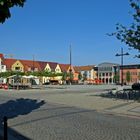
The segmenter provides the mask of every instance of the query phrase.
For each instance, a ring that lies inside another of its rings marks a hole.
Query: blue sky
[[[105,34],[115,31],[115,24],[119,22],[125,25],[129,25],[132,21],[129,11],[131,11],[129,4],[129,0],[43,0],[41,1],[27,0],[24,7],[22,8],[17,7],[11,8],[12,17],[5,22],[4,24],[0,24],[0,52],[6,54],[13,54],[14,58],[21,59],[28,59],[32,60],[34,55],[35,60],[50,61],[61,63],[69,63],[69,47],[71,43],[72,49],[72,65],[87,65],[94,64],[96,65],[103,62],[109,62],[120,63],[120,58],[115,56],[115,54],[120,52],[120,48],[123,47],[125,52],[129,52],[130,55],[124,57],[124,64],[138,64],[140,59],[133,58],[137,51],[133,50],[128,50],[128,48],[125,44],[121,43],[114,37],[110,37]]]

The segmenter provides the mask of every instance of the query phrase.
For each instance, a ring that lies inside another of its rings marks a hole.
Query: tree
[[[0,0],[0,23],[4,23],[6,19],[7,19],[11,17],[10,8],[11,8],[15,6],[23,7],[26,0]]]
[[[127,71],[126,74],[126,81],[129,83],[131,79],[131,75],[129,71]]]
[[[114,81],[115,83],[119,83],[120,77],[118,73],[115,75],[114,76]]]
[[[140,71],[138,74],[138,79],[140,82]]]
[[[83,80],[82,78],[83,81],[87,80],[87,73],[86,70],[83,74]]]
[[[8,71],[6,72],[2,72],[0,73],[0,77],[6,78],[13,75],[18,75],[22,76],[26,73],[22,72],[16,72],[12,71]]]
[[[65,72],[63,72],[62,76],[62,80],[65,81],[66,81],[67,77],[67,73]]]
[[[127,27],[123,25],[118,23],[117,25],[116,23],[116,32],[109,34],[107,35],[112,36],[114,36],[119,40],[122,42],[123,42],[130,47],[139,51],[137,52],[140,52],[140,0],[129,0],[130,2],[130,6],[132,7],[133,11],[133,13],[131,14],[133,18],[133,23],[128,27]],[[140,54],[139,54],[136,56],[140,58]]]
[[[82,78],[82,76],[80,72],[78,75],[78,80],[81,80]]]

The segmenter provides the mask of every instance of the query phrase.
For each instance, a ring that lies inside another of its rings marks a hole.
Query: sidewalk
[[[88,93],[86,94],[72,94],[54,95],[49,95],[47,96],[47,100],[50,102],[58,103],[59,104],[63,104],[71,106],[73,106],[81,108],[96,110],[97,111],[107,113],[112,113],[118,115],[123,115],[127,116],[140,118],[140,103],[129,100],[130,101],[118,99],[105,98],[98,96],[95,95],[95,93]]]

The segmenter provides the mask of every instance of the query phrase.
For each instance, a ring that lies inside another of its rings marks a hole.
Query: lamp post
[[[69,68],[70,76],[70,86],[72,83],[72,67],[71,69],[72,62],[71,49],[71,44],[70,47],[70,70]]]
[[[123,86],[123,56],[128,55],[129,55],[128,51],[127,53],[123,53],[123,48],[121,48],[121,53],[119,55],[118,53],[114,56],[121,56],[121,68],[122,66],[121,75],[121,86]]]

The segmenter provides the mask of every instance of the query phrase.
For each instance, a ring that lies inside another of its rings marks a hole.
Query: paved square
[[[71,86],[73,87],[59,88],[48,88],[41,90],[5,91],[0,90],[0,108],[5,107],[6,111],[1,109],[0,113],[3,115],[5,114],[9,116],[8,124],[10,128],[9,133],[18,139],[33,140],[134,140],[140,140],[140,121],[139,114],[134,112],[128,112],[131,113],[127,115],[127,111],[134,107],[139,105],[139,103],[129,102],[121,100],[106,99],[96,96],[88,96],[93,95],[106,91],[106,87],[94,87],[88,86],[77,87]],[[115,113],[104,113],[104,111],[109,108]],[[124,114],[124,116],[120,116],[120,114]]]

